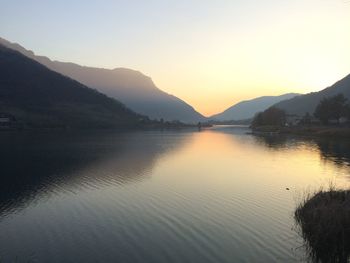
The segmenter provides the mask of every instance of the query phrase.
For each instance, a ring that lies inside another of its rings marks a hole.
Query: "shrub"
[[[331,189],[327,191],[320,190],[320,191],[314,194],[307,194],[302,202],[300,203],[295,212],[295,219],[300,229],[310,256],[313,262],[333,262],[338,263],[345,262],[349,259],[350,253],[350,190],[335,190],[333,186]]]

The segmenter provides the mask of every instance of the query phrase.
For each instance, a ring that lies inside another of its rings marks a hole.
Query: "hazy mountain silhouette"
[[[282,101],[276,104],[275,106],[286,111],[287,113],[292,114],[296,114],[302,116],[307,112],[313,114],[317,105],[323,97],[328,97],[336,95],[341,93],[350,100],[350,74],[344,78],[331,86],[318,92],[313,92],[305,95],[301,95],[291,99]]]
[[[12,49],[14,49],[55,71],[72,78],[111,97],[115,98],[123,103],[128,107],[138,113],[154,118],[168,120],[179,120],[185,122],[197,122],[206,118],[189,105],[180,99],[157,88],[150,78],[137,71],[123,68],[107,69],[81,66],[73,63],[67,63],[56,61],[52,61],[48,58],[43,56],[37,56],[31,51],[27,50],[18,44],[12,43],[4,39],[0,38],[0,43]]]
[[[44,127],[101,128],[133,126],[139,124],[140,120],[147,119],[126,108],[123,104],[80,83],[51,70],[39,63],[12,49],[10,49],[0,44],[0,112],[12,114],[19,121],[25,125],[31,127]]]
[[[263,111],[270,107],[278,102],[295,97],[300,94],[292,93],[282,95],[278,96],[266,96],[260,97],[250,100],[243,101],[236,104],[221,113],[212,116],[209,118],[221,121],[236,120],[241,120],[253,118],[256,113]]]

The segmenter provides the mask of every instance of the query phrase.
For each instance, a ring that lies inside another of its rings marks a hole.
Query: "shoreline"
[[[113,127],[82,127],[34,127],[36,126],[30,127],[31,126],[23,127],[0,127],[0,132],[15,132],[36,131],[93,131],[126,131],[159,130],[177,130],[192,129],[196,129],[200,130],[212,127],[212,125],[203,125],[199,127],[195,124],[185,124],[181,123],[181,124],[166,123],[164,124],[157,124],[139,125],[131,126],[125,125],[127,126]]]
[[[340,138],[350,138],[350,127],[346,126],[341,127],[337,126],[301,126],[289,127],[267,126],[256,127],[252,128],[252,134],[265,135],[295,135],[313,137],[319,137]]]

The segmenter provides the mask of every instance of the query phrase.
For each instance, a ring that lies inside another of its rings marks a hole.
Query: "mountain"
[[[139,115],[126,108],[123,104],[76,81],[62,75],[47,68],[41,64],[29,58],[14,50],[8,48],[0,44],[0,112],[13,116],[18,121],[26,126],[33,127],[61,127],[84,128],[112,128],[138,125],[141,120],[146,120],[146,118]]]
[[[241,120],[253,118],[256,113],[263,111],[280,101],[292,98],[300,94],[292,93],[282,95],[278,96],[266,96],[260,97],[250,100],[240,102],[234,105],[223,112],[212,116],[209,118],[215,120],[222,121],[237,120]]]
[[[27,50],[18,44],[12,43],[4,39],[0,38],[0,43],[10,48],[18,51],[28,57],[37,61],[52,70],[74,79],[87,86],[95,89],[111,97],[115,98],[123,103],[128,107],[138,113],[148,116],[153,119],[178,120],[185,122],[197,122],[205,119],[205,117],[199,113],[192,107],[180,99],[161,90],[156,87],[151,78],[148,77],[137,71],[123,68],[107,69],[81,66],[73,63],[68,63],[50,60],[49,58],[42,56],[37,56],[31,51]]]
[[[318,92],[315,92],[303,95],[287,100],[282,101],[274,105],[275,106],[286,111],[289,114],[295,114],[301,116],[307,113],[313,114],[317,105],[324,97],[328,97],[336,95],[342,93],[350,101],[350,74],[344,78],[331,86]]]

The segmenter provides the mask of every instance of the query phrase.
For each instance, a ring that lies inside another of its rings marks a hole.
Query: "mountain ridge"
[[[15,117],[16,120],[27,127],[41,128],[116,128],[135,127],[143,121],[147,121],[146,117],[135,113],[127,108],[120,102],[84,85],[73,79],[51,70],[40,63],[31,59],[17,51],[6,47],[0,44],[0,111]]]
[[[307,113],[313,114],[318,104],[323,98],[332,96],[342,94],[350,101],[350,74],[339,80],[332,85],[324,89],[317,92],[313,92],[303,95],[298,96],[290,99],[279,102],[274,105],[276,107],[286,111],[289,114],[293,114],[297,115],[302,116]]]
[[[220,121],[228,121],[235,120],[235,121],[253,118],[256,113],[263,111],[273,105],[277,102],[300,95],[296,93],[288,93],[283,95],[275,96],[263,96],[252,99],[246,100],[241,101],[228,108],[222,112],[214,115],[209,118]]]
[[[33,51],[25,49],[24,47],[16,43],[13,43],[0,37],[0,43],[8,47],[18,51],[28,57],[37,61],[52,70],[76,80],[89,87],[97,90],[124,103],[125,105],[139,114],[146,115],[153,119],[178,120],[185,122],[194,122],[206,120],[206,118],[183,100],[165,92],[158,88],[154,83],[151,78],[145,75],[139,71],[121,67],[110,69],[84,66],[71,62],[61,62],[56,60],[52,60],[45,56],[38,56]]]

